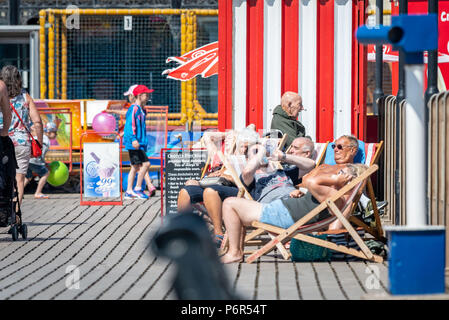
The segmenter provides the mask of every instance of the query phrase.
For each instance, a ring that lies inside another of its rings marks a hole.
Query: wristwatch
[[[287,160],[286,159],[286,155],[287,156],[285,152],[283,152],[282,162],[283,161]]]

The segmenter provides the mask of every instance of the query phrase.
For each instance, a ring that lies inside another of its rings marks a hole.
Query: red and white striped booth
[[[319,142],[331,141],[338,136],[351,133],[363,141],[366,136],[366,48],[358,44],[355,38],[355,31],[358,26],[364,24],[368,1],[362,0],[219,0],[219,127],[220,131],[232,128],[241,128],[251,123],[255,124],[258,129],[270,129],[273,108],[280,104],[281,95],[287,91],[299,92],[303,99],[303,104],[306,110],[301,112],[299,120],[306,126],[306,134]]]

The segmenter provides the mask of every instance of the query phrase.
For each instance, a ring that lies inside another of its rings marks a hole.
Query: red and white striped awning
[[[360,0],[351,1],[255,0],[219,0],[219,72],[219,130],[230,128],[241,128],[251,123],[256,124],[257,129],[270,128],[273,110],[280,102],[281,95],[287,91],[299,92],[303,99],[303,104],[306,110],[300,114],[300,121],[306,126],[306,133],[316,141],[323,142],[332,140],[340,135],[353,133],[362,140],[365,136],[366,124],[366,109],[365,104],[366,86],[364,74],[366,66],[366,47],[357,45],[354,35],[357,26],[365,23],[365,11],[368,1]]]

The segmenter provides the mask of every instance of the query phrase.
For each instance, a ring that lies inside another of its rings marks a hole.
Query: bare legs
[[[148,171],[150,164],[149,162],[145,162],[141,164],[140,169],[138,173],[135,190],[141,190],[142,188],[142,183],[146,174]]]
[[[258,221],[260,218],[262,210],[262,204],[255,201],[240,198],[232,197],[226,199],[223,203],[223,218],[227,233],[228,233],[229,245],[229,251],[221,258],[223,263],[239,262],[243,260],[243,248],[244,226],[250,226],[253,221]]]
[[[25,184],[25,174],[17,173],[16,173],[16,178],[18,194],[18,198],[19,206],[20,204],[21,206],[23,197]]]
[[[222,226],[222,202],[218,192],[211,188],[206,188],[203,193],[204,204],[211,219],[213,224],[214,230],[215,235],[223,235]]]
[[[44,186],[47,181],[48,175],[49,177],[50,172],[47,172],[44,176],[40,177],[35,193],[35,197],[40,197],[45,195],[42,192]],[[28,179],[25,179],[24,185],[24,189],[25,188],[32,178]]]
[[[148,169],[144,177],[144,179],[146,183],[147,188],[150,194],[148,195],[151,196],[151,193],[154,192],[155,188],[153,184],[152,185],[152,181],[149,174],[149,173]]]
[[[133,188],[134,178],[137,171],[140,167],[140,165],[131,165],[131,167],[128,175],[128,179],[127,192],[129,193],[133,191]]]
[[[177,201],[178,208],[178,212],[192,212],[193,208],[191,204],[191,200],[189,195],[187,191],[185,189],[181,189],[178,196],[178,203]]]

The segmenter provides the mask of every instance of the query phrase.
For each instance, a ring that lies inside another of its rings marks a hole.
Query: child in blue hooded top
[[[155,90],[150,89],[143,85],[139,85],[133,89],[133,95],[137,98],[134,104],[130,106],[126,114],[126,119],[124,131],[124,144],[129,153],[131,165],[131,168],[128,177],[128,183],[127,190],[125,194],[125,199],[147,199],[148,197],[142,190],[142,183],[150,165],[148,158],[146,154],[147,146],[146,125],[145,120],[146,114],[143,108],[149,100],[149,94]],[[135,188],[133,190],[134,177],[137,171],[138,174]]]

